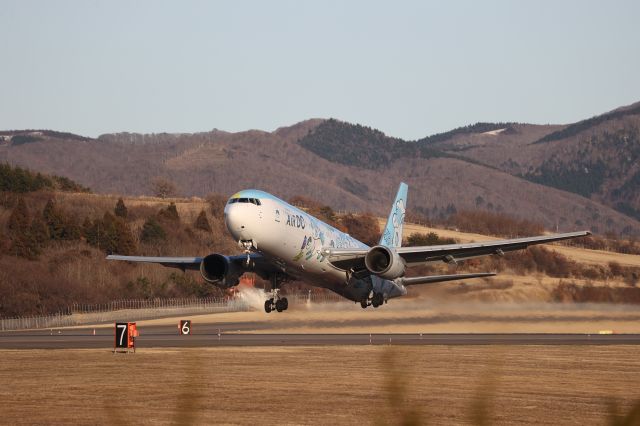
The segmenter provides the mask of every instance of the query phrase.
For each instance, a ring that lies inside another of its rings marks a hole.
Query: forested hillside
[[[524,177],[532,181],[579,194],[602,202],[611,206],[621,212],[640,220],[640,114],[635,117],[629,118],[623,127],[593,129],[589,127],[571,136],[575,139],[571,144],[568,140],[561,149],[553,153],[539,165],[525,174]],[[539,142],[546,145],[556,139]]]
[[[377,130],[336,120],[310,120],[269,132],[255,130],[233,133],[216,130],[190,134],[146,134],[118,133],[103,135],[96,139],[49,131],[6,131],[0,134],[0,161],[70,178],[100,193],[135,195],[153,195],[204,196],[210,193],[230,194],[245,188],[260,188],[284,198],[302,194],[336,208],[385,214],[400,181],[409,183],[409,206],[426,219],[442,220],[458,211],[475,209],[493,213],[504,213],[520,218],[543,223],[546,228],[562,231],[585,229],[601,234],[640,235],[640,210],[638,144],[639,115],[635,106],[571,125],[535,125],[511,123],[478,123],[415,141],[406,141],[388,136]]]
[[[105,260],[107,254],[166,256],[200,256],[212,253],[237,254],[240,249],[226,231],[222,215],[226,197],[212,194],[206,199],[165,199],[145,197],[123,197],[83,193],[38,190],[24,193],[0,192],[0,317],[47,314],[63,311],[73,304],[105,303],[114,300],[140,298],[221,296],[226,292],[202,281],[197,272],[184,272],[156,265],[132,264]],[[571,300],[572,295],[582,295],[575,301],[607,301],[631,303],[640,303],[640,294],[633,288],[640,280],[640,270],[618,264],[581,265],[542,246],[528,251],[510,254],[503,258],[484,258],[462,263],[457,267],[458,271],[504,271],[511,274],[526,275],[536,274],[556,278],[571,279],[571,285],[558,286],[556,293],[564,300]],[[541,224],[500,214],[461,211],[450,216],[445,225],[450,227],[502,236],[532,235],[544,232]],[[336,213],[333,208],[299,194],[288,201],[372,246],[380,237],[379,219],[370,214]],[[628,241],[610,241],[595,238],[577,243],[600,249],[607,248],[632,253],[640,253],[638,243]],[[432,234],[408,234],[405,245],[451,244],[457,241]],[[447,271],[448,265],[436,264],[410,270],[410,276]],[[589,286],[616,283],[624,288],[599,288],[584,296],[583,280],[588,280]],[[287,290],[303,287],[305,283],[288,283]],[[406,213],[409,221],[417,216],[412,209]]]
[[[79,184],[66,177],[53,175],[54,176],[44,175],[39,172],[35,173],[18,166],[14,167],[8,164],[0,164],[0,192],[8,192],[23,193],[41,190],[57,190],[71,192],[90,192],[90,189]]]
[[[0,191],[0,317],[56,313],[75,303],[82,304],[102,303],[122,299],[169,297],[201,297],[226,295],[225,291],[203,282],[197,272],[184,272],[155,265],[138,265],[105,260],[106,254],[165,256],[202,256],[212,253],[237,254],[241,252],[234,240],[228,235],[223,219],[223,211],[227,197],[211,193],[206,199],[165,199],[146,197],[137,198],[100,195],[78,192],[51,191],[47,187],[26,191]],[[341,220],[331,208],[301,195],[291,200],[326,221],[358,238],[373,244],[379,235],[376,218],[369,215],[362,216],[347,215]],[[38,176],[27,170],[19,170],[22,175]]]
[[[109,262],[104,259],[107,253],[156,255],[197,254],[215,251],[234,252],[235,246],[225,235],[219,213],[218,203],[202,201],[195,203],[178,200],[174,202],[149,199],[136,200],[77,193],[69,194],[56,192],[41,191],[25,194],[2,193],[0,208],[0,316],[47,314],[61,311],[74,303],[102,303],[113,300],[136,298],[205,296],[222,294],[216,287],[201,285],[196,276],[160,267],[137,267],[121,262]]]
[[[446,153],[454,153],[537,183],[575,193],[608,206],[635,219],[640,219],[640,103],[638,103],[565,126],[543,126],[517,125],[507,128],[504,132],[453,138],[435,146]]]

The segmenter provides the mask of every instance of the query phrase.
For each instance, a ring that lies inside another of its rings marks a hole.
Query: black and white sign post
[[[129,335],[128,337],[129,328],[128,323],[115,323],[115,342],[114,349],[128,349]]]
[[[129,349],[133,349],[135,353],[135,339],[138,335],[136,323],[128,322],[123,323],[115,323],[115,331],[114,352],[129,352]]]

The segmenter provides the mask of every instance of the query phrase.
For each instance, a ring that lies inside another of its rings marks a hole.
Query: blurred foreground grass
[[[145,349],[129,355],[114,355],[108,350],[38,350],[0,351],[0,401],[0,422],[8,424],[247,424],[386,424],[408,425],[431,424],[461,424],[478,425],[513,424],[638,425],[640,409],[640,362],[636,346],[392,346],[337,346],[333,347],[264,347],[185,349]]]

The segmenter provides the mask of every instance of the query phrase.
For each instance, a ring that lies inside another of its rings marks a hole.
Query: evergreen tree
[[[51,187],[52,185],[51,180],[47,178],[40,173],[38,172],[35,177],[34,180],[34,188],[37,189],[41,189],[47,187]]]
[[[83,225],[83,234],[88,244],[98,248],[99,245],[99,231],[101,223],[99,219],[92,221],[87,217]]]
[[[57,187],[61,190],[66,191],[72,191],[89,192],[88,188],[85,188],[69,179],[68,178],[55,176],[52,177],[29,171],[18,166],[14,167],[7,164],[0,164],[0,191],[4,192],[23,193],[41,190],[44,188],[49,188],[53,189]],[[12,140],[16,140],[17,136]]]
[[[63,210],[57,208],[53,200],[49,199],[43,211],[42,216],[48,229],[49,238],[56,241],[63,240],[79,240],[82,234],[82,231],[75,216],[67,216]]]
[[[406,246],[427,246],[445,244],[455,244],[456,240],[449,238],[443,238],[434,232],[430,232],[426,234],[414,232],[407,238]]]
[[[7,238],[2,232],[0,229],[0,255],[2,255],[8,249],[10,242]]]
[[[177,208],[174,202],[171,202],[169,206],[166,207],[166,209],[161,209],[158,214],[158,218],[165,221],[175,222],[179,222],[180,220]]]
[[[128,210],[124,203],[123,199],[119,198],[117,202],[116,206],[114,210],[115,216],[120,217],[124,219],[126,219],[128,215]]]
[[[360,215],[356,215],[349,213],[341,218],[341,222],[351,236],[371,246],[376,244],[380,237],[380,232],[378,223],[376,217],[369,213],[365,213]]]
[[[32,232],[30,215],[24,199],[20,197],[9,218],[7,226],[9,231],[10,242],[9,253],[16,256],[24,257],[28,259],[36,259],[40,252],[40,250]]]
[[[329,206],[322,206],[319,210],[320,215],[324,218],[330,223],[336,222],[337,219],[335,213],[331,207]]]
[[[88,216],[86,216],[83,222],[81,231],[82,233],[82,237],[84,237],[88,243],[90,239],[90,235],[93,231],[93,224],[91,220]]]
[[[207,218],[206,211],[202,210],[194,223],[194,228],[209,232],[213,231],[212,230],[212,229],[209,222]]]
[[[23,234],[27,232],[29,228],[31,220],[30,215],[25,202],[23,198],[19,198],[17,203],[9,217],[7,226],[11,237],[16,235]]]
[[[166,239],[166,233],[162,227],[154,217],[149,217],[145,222],[142,229],[141,233],[140,240],[145,243],[153,243],[163,241]]]
[[[47,226],[49,235],[52,240],[60,240],[64,239],[65,229],[64,220],[60,213],[56,208],[53,199],[49,199],[46,204],[43,211],[42,215],[45,222]]]
[[[134,237],[129,227],[122,217],[118,217],[115,222],[116,238],[117,242],[116,249],[116,253],[123,255],[131,255],[135,253],[137,249],[137,245]]]
[[[98,247],[108,253],[116,253],[118,246],[118,234],[116,224],[116,218],[108,212],[105,212],[102,220],[98,225]]]
[[[64,218],[64,239],[72,241],[73,240],[79,240],[82,235],[82,230],[77,218],[75,215],[74,215]]]
[[[40,248],[45,247],[50,238],[48,232],[47,226],[42,219],[38,217],[34,217],[31,223],[30,228],[31,235],[34,240],[35,244]]]
[[[126,255],[134,254],[137,248],[136,241],[128,225],[123,218],[115,216],[106,211],[102,219],[97,219],[92,222],[89,218],[85,218],[82,228],[82,233],[88,244],[103,250],[107,253],[114,253]]]

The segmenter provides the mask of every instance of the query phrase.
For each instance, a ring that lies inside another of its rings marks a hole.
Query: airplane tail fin
[[[405,215],[407,198],[408,186],[403,181],[400,185],[393,205],[381,238],[379,244],[392,248],[401,247],[402,241],[402,232]]]

